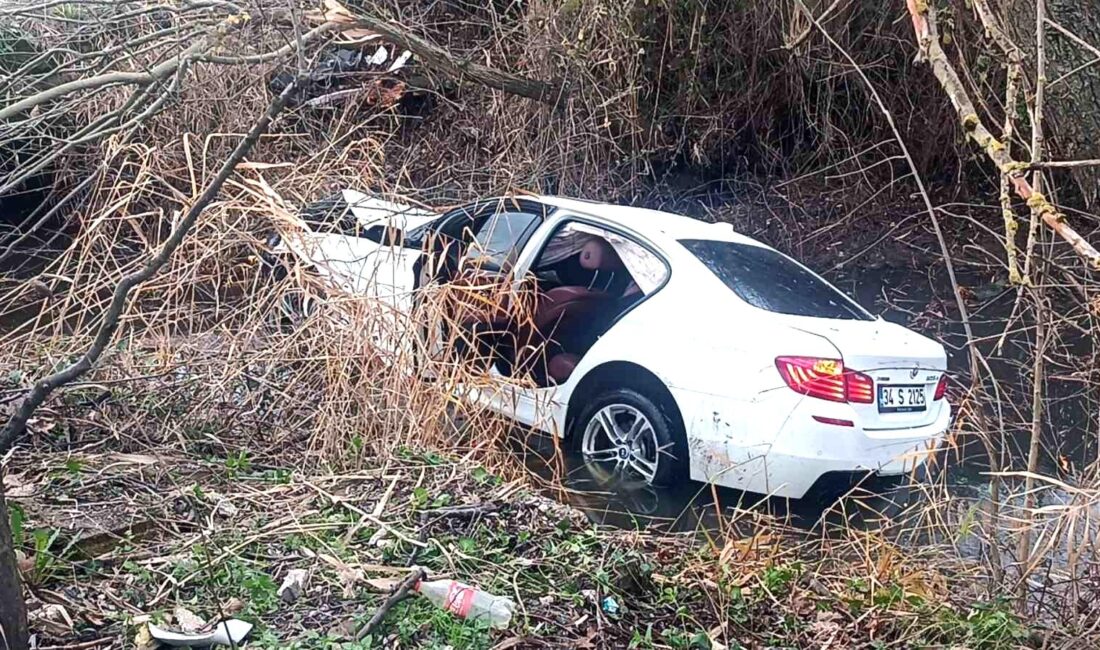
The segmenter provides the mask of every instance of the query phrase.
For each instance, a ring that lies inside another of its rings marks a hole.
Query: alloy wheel
[[[602,465],[622,477],[640,479],[647,484],[652,483],[657,475],[661,456],[666,450],[659,445],[656,431],[647,416],[633,406],[621,403],[604,406],[590,418],[583,433],[581,452],[586,460]]]

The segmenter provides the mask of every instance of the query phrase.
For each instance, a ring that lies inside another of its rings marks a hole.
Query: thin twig
[[[418,567],[411,572],[406,577],[376,610],[372,616],[356,633],[356,640],[362,640],[372,633],[378,626],[392,607],[409,596],[409,592],[414,589],[425,577],[425,572],[423,568]]]
[[[8,448],[25,429],[27,422],[36,410],[54,390],[87,372],[97,361],[117,330],[130,293],[136,287],[155,275],[168,261],[173,253],[181,244],[202,212],[216,197],[241,160],[248,154],[276,116],[280,113],[298,86],[298,82],[291,82],[270,105],[266,113],[259,119],[226,160],[218,173],[172,232],[158,253],[146,262],[141,269],[123,277],[114,290],[110,305],[91,345],[78,360],[59,371],[37,381],[0,432],[0,452]]]

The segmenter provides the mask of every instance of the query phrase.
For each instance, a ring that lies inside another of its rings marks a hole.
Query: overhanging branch
[[[464,80],[471,80],[497,90],[547,103],[555,104],[569,95],[565,83],[552,83],[532,79],[466,60],[459,60],[446,50],[400,26],[386,20],[363,14],[354,14],[354,22],[342,22],[340,29],[366,29],[374,32],[396,45],[413,52],[427,68]]]
[[[952,66],[940,42],[935,26],[935,11],[931,3],[920,0],[906,0],[913,24],[920,53],[928,62],[934,75],[950,99],[959,116],[963,128],[967,135],[977,143],[1003,174],[1008,176],[1016,194],[1027,201],[1034,214],[1038,214],[1044,223],[1053,230],[1095,269],[1100,269],[1100,252],[1071,227],[1066,218],[1042,193],[1035,191],[1024,173],[1029,165],[1014,160],[1002,142],[995,138],[982,121],[959,76]]]

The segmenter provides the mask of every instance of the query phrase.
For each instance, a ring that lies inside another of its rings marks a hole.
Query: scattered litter
[[[373,533],[367,542],[368,545],[383,548],[393,545],[391,541],[387,539],[387,532],[385,528],[380,528]]]
[[[178,605],[173,611],[176,624],[180,631],[189,634],[198,632],[205,627],[206,621],[192,612],[188,609]]]
[[[179,647],[197,646],[201,647],[217,645],[228,646],[235,646],[241,643],[252,629],[253,625],[249,622],[237,619],[230,619],[216,625],[214,630],[201,633],[191,633],[175,632],[163,629],[151,623],[147,624],[148,632],[152,638],[165,645]]]
[[[214,491],[206,491],[204,494],[206,501],[214,504],[213,510],[214,514],[228,518],[235,517],[239,512],[239,508],[223,495]]]
[[[222,615],[233,615],[238,613],[245,608],[245,603],[240,598],[232,597],[221,605],[220,611]]]
[[[463,583],[452,580],[436,580],[432,581],[421,581],[415,589],[430,602],[464,619],[487,621],[493,628],[506,629],[510,623],[515,607],[514,602],[507,598],[494,595]]]
[[[134,637],[133,646],[135,650],[153,650],[157,645],[149,630],[148,620],[149,616],[135,617],[135,623],[138,618],[144,619],[140,621],[138,629]]]
[[[408,61],[412,54],[409,50],[406,50],[388,67],[387,72],[394,72],[403,67]]]
[[[620,606],[616,599],[611,596],[606,596],[601,603],[601,607],[604,612],[610,615],[614,616],[618,614],[620,610]]]
[[[540,597],[538,601],[542,606],[547,607],[551,605],[554,601],[554,597],[551,595],[546,595],[541,597]]]
[[[380,45],[375,52],[369,59],[368,62],[373,65],[380,65],[388,59],[389,54],[385,46]]]
[[[287,572],[281,585],[277,591],[278,597],[284,602],[289,603],[293,603],[301,596],[305,589],[308,576],[308,572],[304,569],[292,569]]]

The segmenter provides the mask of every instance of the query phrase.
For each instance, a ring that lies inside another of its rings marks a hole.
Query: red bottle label
[[[463,618],[467,618],[473,603],[475,589],[472,587],[453,581],[449,587],[445,604],[445,608],[456,615]]]

